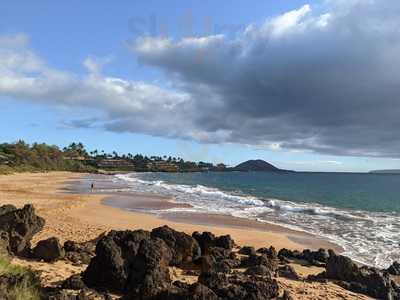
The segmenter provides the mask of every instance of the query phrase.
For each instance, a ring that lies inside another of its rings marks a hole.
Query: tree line
[[[29,144],[21,140],[14,143],[4,143],[0,144],[0,172],[3,173],[15,171],[53,171],[57,170],[62,171],[89,172],[93,172],[97,171],[97,164],[102,161],[107,160],[122,160],[133,165],[135,170],[144,171],[149,170],[149,164],[156,164],[162,162],[172,165],[177,166],[179,171],[192,171],[216,168],[213,164],[204,162],[196,162],[186,161],[180,157],[166,156],[149,156],[129,153],[125,154],[119,154],[115,151],[108,153],[103,150],[98,150],[88,151],[82,143],[72,143],[62,149],[55,145],[50,145],[43,143],[37,143]],[[221,168],[222,164],[217,167]]]

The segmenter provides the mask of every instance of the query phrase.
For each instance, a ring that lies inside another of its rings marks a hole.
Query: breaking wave
[[[388,267],[394,260],[400,260],[400,253],[395,250],[399,247],[398,234],[400,227],[400,217],[398,213],[379,213],[356,210],[339,209],[314,203],[301,203],[276,199],[263,199],[242,193],[241,191],[229,192],[217,188],[200,185],[172,184],[161,180],[145,180],[140,178],[140,174],[133,173],[129,174],[120,174],[115,176],[115,180],[125,182],[131,190],[139,192],[151,192],[174,197],[177,202],[191,204],[191,208],[170,209],[165,211],[203,212],[228,215],[257,220],[261,222],[268,222],[318,235],[327,239],[343,247],[346,255],[361,263],[379,267]]]

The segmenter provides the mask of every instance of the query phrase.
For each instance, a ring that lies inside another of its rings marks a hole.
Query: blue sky
[[[182,99],[198,97],[192,90],[206,84],[203,80],[195,81],[205,70],[174,69],[170,66],[171,58],[164,53],[146,53],[136,41],[142,37],[165,38],[177,41],[192,37],[224,35],[224,41],[232,41],[251,24],[259,25],[266,21],[290,11],[311,7],[314,15],[322,14],[326,4],[321,1],[293,1],[121,1],[117,3],[93,1],[5,1],[0,4],[0,61],[2,53],[1,36],[11,39],[20,56],[32,54],[46,66],[25,70],[24,76],[54,76],[54,72],[62,72],[80,82],[98,75],[102,78],[119,78],[133,83],[138,82],[146,84],[145,89],[156,87],[168,92],[173,91],[172,99]],[[6,89],[2,92],[0,87],[0,99],[2,107],[0,114],[0,140],[6,142],[23,139],[29,142],[44,142],[64,146],[73,141],[81,141],[91,149],[161,155],[174,155],[188,159],[221,162],[233,165],[247,159],[260,158],[271,162],[282,168],[316,171],[367,171],[373,169],[400,168],[400,162],[397,155],[377,154],[379,150],[374,149],[374,155],[366,155],[368,146],[360,152],[342,151],[332,147],[332,141],[323,147],[315,148],[292,146],[299,140],[290,137],[290,143],[280,136],[279,143],[292,145],[287,147],[274,147],[276,140],[255,135],[254,142],[248,130],[238,138],[232,138],[239,129],[230,128],[230,138],[220,139],[209,136],[203,138],[207,131],[197,124],[192,127],[193,134],[185,134],[186,123],[160,121],[159,126],[167,128],[175,123],[175,127],[183,127],[172,135],[153,128],[158,125],[158,116],[154,112],[154,119],[144,119],[138,124],[132,121],[138,116],[123,115],[124,123],[112,119],[117,113],[113,107],[112,98],[105,108],[92,99],[86,103],[69,101],[71,97],[60,94],[66,88],[42,96],[20,90],[10,92]],[[6,69],[5,76],[14,76],[19,68],[14,66],[12,71]],[[89,57],[96,70],[84,65]],[[207,83],[211,87],[207,91],[223,89]],[[23,42],[15,41],[17,36],[23,36]],[[221,124],[216,130],[224,129],[228,124]],[[102,123],[106,114],[108,123]],[[359,150],[361,142],[353,148]],[[154,124],[150,129],[146,122]],[[91,125],[76,125],[85,122]],[[324,151],[329,146],[334,150]],[[174,55],[173,59],[179,59],[179,55]],[[51,75],[46,74],[51,68]]]

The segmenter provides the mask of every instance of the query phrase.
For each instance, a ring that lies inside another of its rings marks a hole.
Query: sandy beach
[[[250,245],[256,247],[268,247],[272,245],[276,248],[305,249],[332,248],[340,252],[340,248],[326,241],[307,234],[290,230],[276,225],[264,224],[242,219],[223,216],[216,216],[181,214],[172,214],[162,219],[153,214],[127,211],[116,206],[123,206],[128,203],[134,202],[138,210],[163,208],[176,206],[172,199],[154,195],[130,194],[125,192],[90,194],[88,182],[97,180],[96,186],[100,186],[102,182],[107,182],[106,177],[100,177],[85,179],[87,175],[74,173],[60,172],[49,173],[25,173],[12,175],[0,176],[0,204],[10,203],[20,207],[27,203],[31,203],[35,206],[37,214],[45,218],[46,222],[44,229],[34,237],[33,243],[48,237],[57,236],[62,242],[66,240],[85,241],[92,239],[104,232],[114,229],[120,230],[127,229],[143,229],[150,230],[158,226],[167,225],[173,228],[190,234],[195,231],[210,231],[217,235],[230,234],[238,245]],[[331,283],[311,283],[282,279],[279,284],[296,294],[302,295],[298,299],[369,299],[365,296],[361,296],[345,290]],[[42,272],[42,276],[47,284],[51,284],[69,276],[75,272],[81,272],[81,267],[72,266],[62,262],[55,264],[45,264],[17,259],[16,263],[29,266]],[[296,264],[296,270],[303,275],[318,273],[322,270],[315,267],[304,267]]]

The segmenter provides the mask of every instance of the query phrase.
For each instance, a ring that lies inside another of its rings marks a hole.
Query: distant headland
[[[240,164],[233,168],[231,168],[232,171],[251,172],[251,171],[255,172],[259,171],[266,172],[295,172],[293,171],[280,169],[269,163],[263,160],[259,159],[257,160],[249,160]]]
[[[369,173],[374,174],[400,174],[400,169],[388,169],[386,170],[374,170],[369,172]]]

